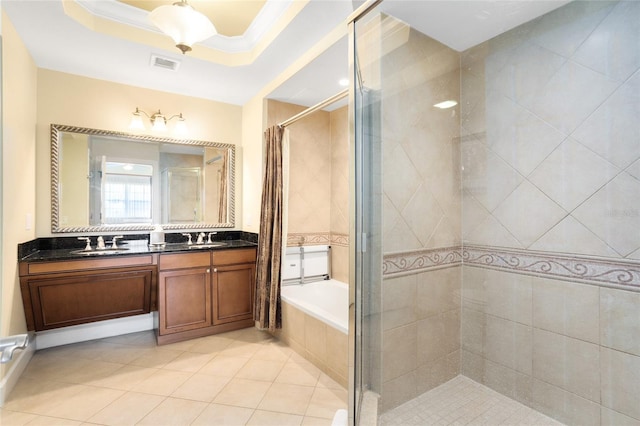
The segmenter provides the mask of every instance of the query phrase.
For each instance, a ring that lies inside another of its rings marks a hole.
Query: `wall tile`
[[[486,358],[502,365],[526,374],[531,375],[532,371],[532,331],[531,327],[487,315],[486,320],[485,351]]]
[[[599,403],[600,399],[599,346],[594,344],[538,329],[534,329],[533,350],[533,376],[536,378],[593,401]]]
[[[397,328],[383,332],[383,381],[388,381],[399,377],[415,370],[417,366],[417,327],[414,322],[413,324]]]
[[[529,178],[532,182],[548,196],[567,211],[571,211],[614,177],[620,171],[616,167],[580,144],[568,137],[556,150],[551,153]]]
[[[601,425],[629,426],[640,426],[640,420],[635,419],[631,418],[613,410],[611,410],[605,407],[601,407]]]
[[[382,281],[383,293],[383,326],[384,330],[388,330],[415,322],[417,318],[416,311],[416,275],[409,275],[397,278],[388,278]]]
[[[640,395],[640,357],[602,347],[600,355],[601,363],[602,401],[602,405],[612,409],[640,421],[640,404],[638,404],[638,395]]]
[[[518,401],[526,405],[530,405],[532,396],[532,377],[495,363],[485,359],[484,384],[502,394]]]
[[[485,360],[482,356],[472,352],[467,351],[463,349],[461,352],[461,374],[470,378],[479,383],[484,383],[485,371]]]
[[[567,216],[533,244],[529,248],[533,250],[553,252],[591,255],[611,257],[618,257],[618,253],[572,216]]]
[[[485,312],[490,315],[517,322],[527,325],[532,325],[532,277],[524,275],[507,273],[493,270],[488,270],[485,285],[487,303]]]
[[[456,267],[432,271],[416,275],[417,283],[417,290],[414,299],[416,303],[416,311],[418,319],[423,319],[441,313],[455,309],[459,309],[460,305],[461,289],[461,267]]]
[[[594,343],[599,343],[599,323],[597,313],[599,309],[599,287],[539,278],[534,278],[533,285],[533,326],[539,328]]]
[[[617,88],[618,83],[601,74],[568,60],[553,77],[541,92],[536,97],[531,107],[532,112],[565,134],[570,134]],[[570,98],[573,102],[565,102]]]
[[[417,371],[410,371],[412,372],[388,381],[383,382],[380,404],[380,409],[382,413],[396,407],[416,397],[417,395]]]
[[[566,215],[565,211],[532,184],[525,181],[497,207],[493,213],[500,222],[524,247],[528,247]]]
[[[640,5],[634,1],[624,1],[617,4],[611,12],[580,47],[572,59],[584,65],[619,81],[623,81],[640,67],[640,52],[636,49],[629,49],[628,46],[635,44],[640,37],[640,30],[636,24],[640,19]]]
[[[640,158],[640,146],[637,142],[640,137],[640,128],[628,124],[633,123],[640,113],[640,74],[635,74],[626,83],[621,86],[573,133],[572,137],[596,153],[617,166],[623,168]]]
[[[595,403],[540,380],[534,379],[532,390],[532,407],[541,412],[568,425],[592,426],[599,426],[600,422],[600,406]]]
[[[572,56],[611,10],[612,6],[611,2],[574,2],[530,23],[531,29],[531,39],[537,44],[566,57]]]
[[[600,339],[601,345],[635,355],[640,357],[640,293],[629,292],[616,289],[600,288]]]
[[[461,314],[461,331],[460,329],[461,345],[462,349],[478,355],[485,355],[486,329],[486,314],[471,309],[463,308]]]
[[[433,362],[438,359],[446,356],[449,348],[453,345],[452,340],[455,338],[446,333],[453,327],[448,327],[447,321],[444,314],[439,314],[417,322],[417,364],[422,365]]]
[[[640,181],[623,172],[607,184],[573,212],[572,215],[592,231],[623,257],[640,248],[640,240],[637,232],[640,227],[640,211],[636,202],[640,197]]]

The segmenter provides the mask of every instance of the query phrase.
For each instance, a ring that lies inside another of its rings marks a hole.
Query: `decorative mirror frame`
[[[190,224],[161,224],[164,230],[208,229],[213,228],[233,228],[235,224],[235,145],[229,144],[196,140],[161,137],[87,128],[56,124],[51,124],[50,128],[51,138],[51,233],[78,233],[124,231],[148,231],[154,229],[155,224],[133,225],[111,225],[76,227],[61,227],[59,219],[59,204],[60,200],[59,187],[60,172],[59,168],[60,132],[69,132],[131,140],[139,142],[181,144],[217,148],[224,148],[229,150],[229,163],[228,168],[229,172],[228,203],[228,222],[222,223],[209,223],[201,222]]]

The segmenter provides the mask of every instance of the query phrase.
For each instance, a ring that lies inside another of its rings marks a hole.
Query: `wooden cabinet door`
[[[34,330],[44,330],[134,315],[149,313],[150,308],[153,273],[152,269],[135,271],[111,273],[107,272],[69,276],[65,277],[25,279],[33,309]]]
[[[213,324],[216,325],[247,319],[251,319],[253,315],[255,284],[255,263],[249,263],[235,265],[214,267],[213,274]]]
[[[159,331],[160,335],[180,332],[210,326],[212,322],[211,303],[211,277],[210,268],[206,267],[193,268],[160,272],[159,277]]]

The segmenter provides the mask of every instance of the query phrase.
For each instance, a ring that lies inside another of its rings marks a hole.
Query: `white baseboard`
[[[0,382],[0,407],[3,406],[8,396],[15,386],[28,364],[36,350],[34,342],[34,338],[33,334],[30,334],[29,339],[29,343],[25,349],[14,352],[13,359],[8,365],[8,370]]]
[[[37,350],[52,347],[115,336],[154,329],[157,322],[157,312],[153,312],[148,314],[103,321],[75,326],[38,332],[36,334],[35,345]]]

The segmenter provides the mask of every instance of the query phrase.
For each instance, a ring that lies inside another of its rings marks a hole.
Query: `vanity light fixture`
[[[158,110],[155,114],[150,115],[136,107],[136,109],[132,114],[132,118],[129,127],[132,130],[145,130],[145,126],[142,117],[142,115],[146,116],[150,121],[153,131],[163,132],[167,130],[167,122],[175,118],[178,120],[174,128],[175,133],[181,134],[186,134],[187,131],[186,122],[181,113],[172,116],[168,118]]]
[[[184,54],[192,49],[192,44],[202,41],[211,37],[217,33],[216,29],[209,19],[203,14],[197,11],[185,0],[181,0],[169,5],[165,5],[158,7],[149,13],[149,17],[152,23],[162,31],[173,39],[177,47]]]
[[[453,100],[448,100],[432,105],[437,108],[444,109],[450,108],[455,106],[458,104],[457,101]]]

